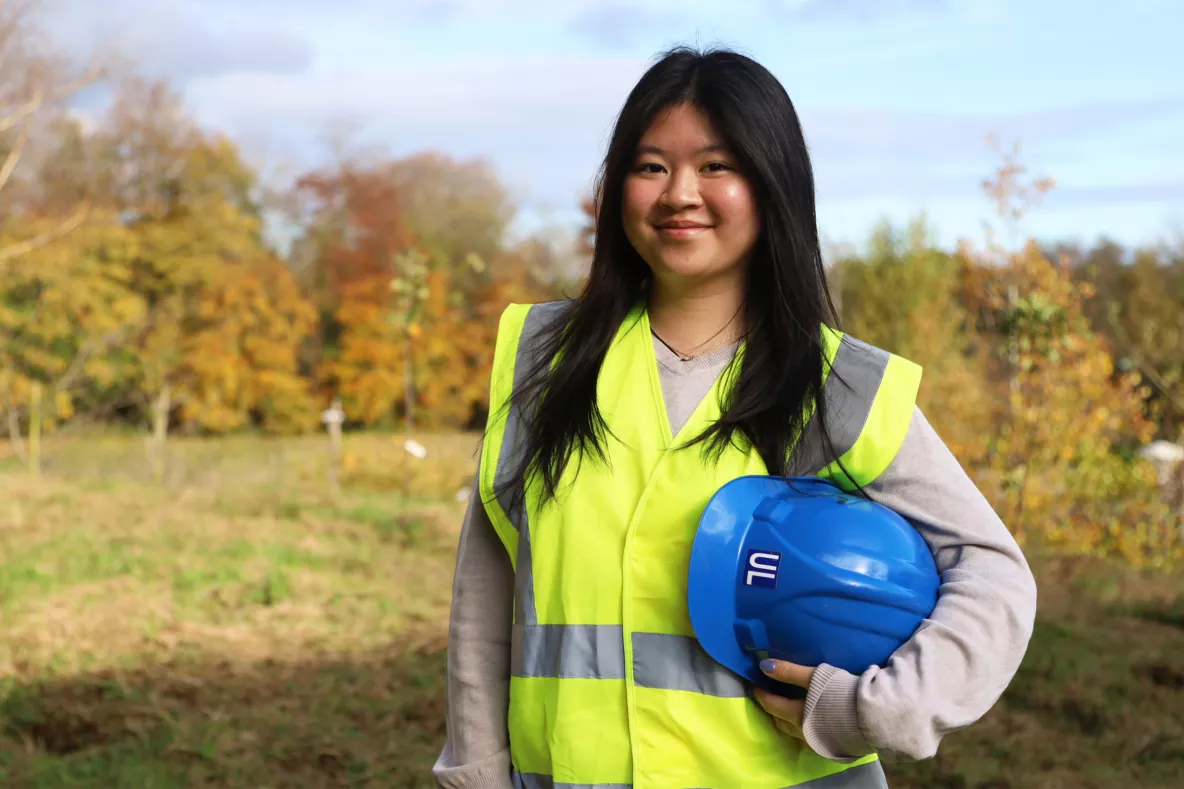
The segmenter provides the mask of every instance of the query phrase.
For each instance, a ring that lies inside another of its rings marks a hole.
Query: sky
[[[901,224],[925,211],[941,244],[981,238],[994,210],[980,186],[1002,159],[986,142],[992,133],[1009,149],[1016,142],[1032,176],[1053,176],[1058,186],[1025,221],[1024,230],[1043,239],[1093,243],[1102,235],[1132,246],[1184,239],[1184,2],[1166,0],[446,0],[51,0],[50,32],[75,54],[103,46],[119,46],[149,74],[172,82],[201,124],[228,132],[269,172],[294,172],[325,160],[332,138],[381,146],[397,155],[430,149],[491,160],[521,207],[517,230],[576,225],[580,198],[589,191],[616,114],[631,87],[662,50],[677,44],[732,47],[759,60],[783,82],[800,115],[815,169],[820,231],[828,244],[861,244],[882,218]]]

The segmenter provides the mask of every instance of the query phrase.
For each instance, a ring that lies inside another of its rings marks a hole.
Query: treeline
[[[29,107],[47,93],[33,54],[27,56],[28,83],[0,106],[0,412],[13,437],[78,416],[217,433],[253,426],[282,433],[314,428],[324,404],[339,396],[352,423],[377,426],[413,415],[421,424],[462,429],[481,420],[498,311],[510,300],[546,300],[559,285],[556,250],[544,238],[506,241],[514,210],[505,188],[487,164],[428,153],[403,158],[347,160],[305,174],[281,195],[267,189],[231,139],[199,128],[165,85],[122,80],[107,110],[83,122],[48,101]]]
[[[1174,441],[1184,438],[1184,238],[1178,244],[1129,249],[1105,237],[1091,246],[1031,242],[1017,255],[1002,254],[998,247],[983,255],[967,245],[956,251],[941,250],[931,241],[931,231],[922,217],[904,229],[884,224],[872,231],[864,252],[840,256],[831,271],[846,328],[900,352],[931,363],[953,348],[967,354],[969,347],[987,347],[1003,371],[1016,348],[1027,348],[1031,340],[1024,335],[1037,327],[1047,331],[1064,328],[1065,314],[1044,289],[1052,283],[1036,281],[1019,267],[1016,259],[1027,256],[1046,263],[1063,289],[1075,284],[1081,327],[1086,328],[1110,357],[1111,377],[1131,372],[1139,382],[1136,392],[1144,416],[1152,423],[1153,437]],[[974,342],[966,340],[967,330],[974,329]]]
[[[1135,563],[1171,564],[1184,558],[1184,502],[1179,485],[1157,488],[1155,470],[1138,459],[1138,451],[1156,436],[1176,439],[1184,414],[1184,247],[1127,251],[1107,241],[1085,250],[1065,245],[1043,246],[1032,240],[1013,247],[994,239],[948,252],[935,247],[923,219],[902,231],[885,226],[874,231],[867,253],[839,258],[833,271],[846,330],[917,361],[927,368],[919,404],[1008,525],[1024,541],[1077,552],[1119,555]],[[1023,168],[1008,156],[986,191],[1000,203],[1003,231],[1015,231],[1015,223],[1030,207],[1028,194],[1043,190],[1043,183],[1023,184]]]
[[[570,257],[544,236],[510,241],[513,201],[489,165],[428,152],[406,157],[346,157],[304,174],[281,192],[269,187],[231,139],[198,126],[166,86],[134,79],[106,82],[112,98],[101,113],[80,118],[67,111],[69,98],[102,75],[86,69],[70,71],[0,9],[0,301],[0,419],[17,454],[29,454],[43,430],[92,420],[151,427],[159,447],[170,430],[219,434],[251,428],[282,434],[317,429],[323,409],[338,398],[352,427],[414,424],[435,429],[471,429],[483,424],[498,314],[509,301],[540,302],[579,289]],[[831,271],[847,331],[926,366],[921,406],[1018,535],[1074,550],[1120,554],[1136,561],[1164,562],[1181,555],[1181,529],[1155,491],[1153,470],[1134,460],[1138,448],[1156,436],[1177,439],[1184,422],[1184,246],[1127,250],[1107,241],[1092,247],[988,242],[941,250],[920,220],[906,229],[878,228],[863,251],[835,259]],[[1049,183],[1025,183],[1023,168],[1007,156],[987,189],[1008,232]],[[592,242],[592,204],[584,201],[583,258]]]

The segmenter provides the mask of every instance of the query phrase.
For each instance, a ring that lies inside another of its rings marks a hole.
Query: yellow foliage
[[[225,431],[244,425],[251,416],[258,416],[264,427],[274,432],[293,432],[316,427],[317,407],[308,380],[301,375],[299,360],[300,347],[316,327],[316,315],[310,303],[302,297],[289,271],[278,261],[263,254],[250,264],[228,264],[200,291],[197,312],[203,319],[184,341],[184,391],[190,395],[182,405],[182,417],[213,431]]]
[[[994,429],[985,459],[974,471],[1018,539],[1072,552],[1119,555],[1133,562],[1159,561],[1180,553],[1179,530],[1171,527],[1170,513],[1157,503],[1153,480],[1113,454],[1115,446],[1145,444],[1155,431],[1145,414],[1144,399],[1137,376],[1116,374],[1108,343],[1090,330],[1083,308],[1092,290],[1073,281],[1069,271],[1046,260],[1032,244],[1003,263],[979,258],[971,289],[996,332],[984,331],[984,339],[998,350],[981,388],[992,394]]]
[[[1153,437],[1154,427],[1145,414],[1147,392],[1135,375],[1117,373],[1108,341],[1091,331],[1084,310],[1095,289],[1090,284],[1075,282],[1070,271],[1045,259],[1033,244],[1011,255],[994,244],[982,250],[965,247],[957,258],[934,250],[920,221],[901,239],[884,227],[876,232],[869,258],[842,260],[838,267],[844,328],[862,339],[918,361],[926,369],[918,404],[1021,542],[1072,552],[1119,556],[1134,564],[1160,564],[1184,561],[1184,540],[1178,519],[1166,507],[1149,470],[1120,456]]]
[[[314,308],[303,295],[289,270],[261,247],[259,220],[237,204],[236,190],[245,177],[235,150],[222,140],[194,147],[184,160],[182,197],[163,214],[144,217],[131,228],[140,240],[136,286],[153,306],[137,347],[141,389],[151,398],[168,386],[180,409],[181,420],[209,431],[223,432],[239,428],[256,419],[273,432],[294,432],[316,426],[317,404],[309,383],[300,370],[300,349],[318,325]]]
[[[44,384],[49,397],[45,410],[48,427],[73,415],[75,385],[86,380],[112,380],[119,374],[120,360],[112,352],[145,315],[145,302],[132,286],[134,257],[138,252],[137,239],[111,214],[95,212],[77,229],[4,263],[0,273],[0,403],[0,408],[27,409],[34,380]],[[35,238],[56,229],[58,219],[29,219],[0,227],[0,246]]]
[[[898,237],[889,226],[881,226],[873,233],[869,259],[849,259],[839,263],[840,296],[844,329],[861,339],[915,361],[925,369],[918,405],[961,462],[971,465],[984,459],[994,417],[982,382],[986,376],[984,345],[970,330],[973,321],[959,297],[966,270],[965,261],[936,249],[923,216]]]

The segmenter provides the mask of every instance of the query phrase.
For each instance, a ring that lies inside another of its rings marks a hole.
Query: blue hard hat
[[[771,680],[759,670],[759,661],[768,657],[813,667],[825,663],[859,675],[872,665],[882,665],[910,637],[935,606],[940,582],[931,550],[913,526],[888,507],[843,491],[828,481],[810,477],[745,476],[729,482],[714,494],[701,518],[692,549],[688,580],[689,615],[698,641],[714,660],[761,688],[784,694],[789,687]]]

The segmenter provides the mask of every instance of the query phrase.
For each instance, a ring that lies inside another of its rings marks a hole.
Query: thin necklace
[[[698,353],[687,354],[679,351],[662,338],[651,325],[651,334],[682,361],[688,361],[712,350],[717,346],[703,348],[709,343],[716,339],[735,319],[744,306],[743,301],[734,314],[717,332],[694,348]],[[736,340],[740,334],[739,327],[729,335],[726,344]]]
[[[673,348],[655,331],[651,328],[651,332],[655,338],[681,361],[686,362],[704,355],[709,352],[733,342],[742,336],[738,329],[732,333],[728,337],[727,341],[704,349],[695,354],[690,355],[686,355]]]

